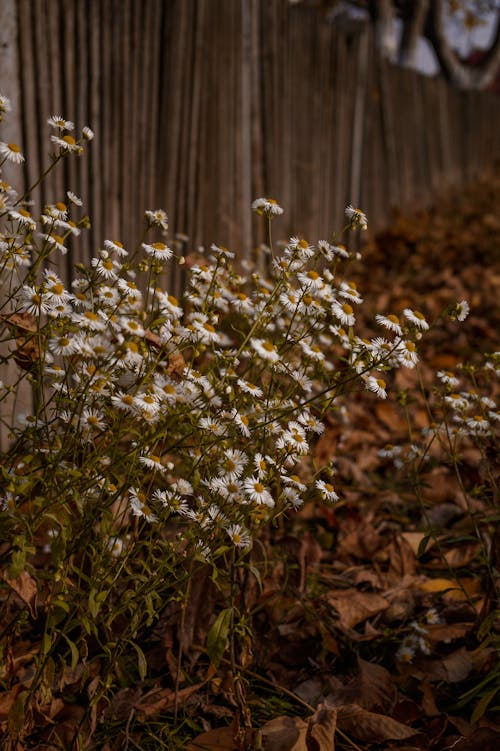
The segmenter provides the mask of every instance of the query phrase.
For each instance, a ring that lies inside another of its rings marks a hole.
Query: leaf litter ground
[[[419,394],[419,380],[430,393],[439,369],[452,370],[462,361],[478,361],[481,353],[499,350],[500,298],[500,179],[479,183],[449,196],[432,210],[395,216],[390,228],[365,243],[362,268],[352,268],[352,276],[366,300],[363,325],[372,336],[374,313],[420,309],[431,322],[452,302],[467,298],[472,312],[464,324],[442,323],[422,340],[420,375],[415,370],[399,372],[390,390],[411,396],[407,412],[392,398],[382,402],[369,393],[348,395],[347,411],[333,411],[315,451],[318,467],[333,461],[336,467],[335,487],[342,500],[334,506],[310,505],[263,536],[251,555],[261,579],[242,573],[238,610],[247,614],[254,635],[239,635],[236,661],[243,669],[244,681],[236,679],[224,657],[217,672],[209,665],[204,648],[209,628],[224,605],[207,570],[193,581],[189,603],[181,617],[181,604],[172,601],[141,644],[151,678],[118,688],[110,704],[86,712],[97,677],[79,663],[34,719],[32,731],[14,750],[70,747],[76,728],[92,739],[86,747],[114,751],[125,748],[241,749],[245,747],[275,751],[332,751],[336,749],[489,751],[500,747],[500,625],[495,574],[499,566],[498,497],[492,493],[485,474],[498,474],[498,456],[492,456],[488,468],[473,445],[460,456],[460,482],[451,463],[435,457],[419,478],[418,491],[378,453],[385,444],[408,444],[408,424],[415,432],[429,424],[425,401]],[[26,641],[18,652],[9,656],[10,688],[0,691],[0,728],[6,738],[19,690],[36,654],[36,644]],[[423,640],[410,662],[399,658],[398,650],[409,635]],[[18,598],[31,610],[34,595],[30,578],[16,581]]]

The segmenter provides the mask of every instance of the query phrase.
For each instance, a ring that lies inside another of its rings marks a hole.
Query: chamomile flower
[[[404,644],[396,651],[396,659],[401,662],[408,663],[412,662],[416,652],[415,648],[409,645]]]
[[[67,130],[69,131],[74,130],[74,123],[70,121],[65,119],[61,116],[57,115],[53,115],[47,120],[47,124],[52,127],[56,128],[61,131]]]
[[[369,376],[364,379],[367,390],[374,392],[379,398],[383,399],[387,399],[386,383],[383,379],[372,376]]]
[[[133,515],[137,517],[142,518],[151,523],[158,521],[157,516],[148,504],[146,494],[134,488],[129,488],[129,504]]]
[[[223,460],[218,464],[223,477],[231,481],[235,481],[242,475],[247,463],[246,455],[242,451],[235,449],[228,449],[225,454]]]
[[[331,502],[335,502],[339,500],[339,497],[335,491],[333,486],[329,483],[320,479],[315,482],[315,486],[319,491],[323,499]]]
[[[155,210],[145,210],[145,216],[147,221],[150,226],[155,226],[165,231],[169,230],[168,229],[168,219],[167,215],[165,211],[161,209]]]
[[[82,135],[85,140],[89,141],[93,140],[95,135],[92,129],[88,126],[84,126],[82,130]]]
[[[415,311],[407,308],[403,312],[404,315],[410,323],[414,324],[417,328],[425,331],[429,329],[429,325],[426,320],[424,316],[420,311],[416,310]]]
[[[250,382],[245,380],[246,379],[239,378],[236,382],[240,389],[244,392],[250,394],[254,397],[258,399],[262,398],[263,394],[262,389],[258,386]]]
[[[278,204],[276,200],[272,198],[258,198],[253,201],[252,206],[252,210],[261,215],[265,215],[269,217],[275,216],[283,214],[283,210]]]
[[[143,464],[149,469],[154,470],[158,470],[165,473],[166,469],[161,460],[160,456],[153,454],[147,454],[139,457],[139,461]]]
[[[244,491],[250,501],[260,505],[264,505],[270,508],[274,506],[274,501],[270,493],[258,477],[253,476],[244,480],[243,485]]]
[[[332,315],[339,320],[343,325],[350,326],[354,326],[355,322],[355,318],[354,313],[352,306],[348,303],[340,303],[336,301],[332,303],[331,308]]]
[[[252,539],[249,533],[245,528],[238,524],[233,524],[228,527],[226,531],[230,539],[235,546],[244,548],[248,547],[252,543]]]
[[[263,359],[274,363],[279,360],[279,354],[277,349],[275,345],[270,341],[257,338],[251,338],[250,343],[253,348]]]
[[[75,153],[78,155],[82,153],[83,149],[78,143],[73,136],[68,134],[63,136],[59,136],[53,135],[50,137],[52,142],[57,145],[62,153]]]
[[[363,230],[367,230],[367,219],[366,214],[358,208],[354,208],[351,204],[345,208],[345,214],[347,219],[350,224],[351,228],[357,227]]]
[[[457,304],[451,314],[451,318],[462,322],[468,317],[470,310],[469,304],[466,300],[462,300]]]
[[[143,243],[142,246],[143,249],[146,254],[158,260],[165,261],[171,258],[173,253],[172,249],[165,244],[161,242],[156,242],[149,244]]]
[[[445,397],[445,403],[453,409],[457,411],[466,411],[470,405],[470,401],[467,395],[463,393],[452,393]]]
[[[376,322],[384,327],[402,337],[402,329],[399,318],[394,314],[390,314],[386,316],[378,314],[375,317]]]
[[[109,252],[113,252],[120,257],[124,257],[128,255],[128,253],[121,242],[117,240],[105,240],[104,245],[105,249]]]
[[[457,387],[459,384],[459,380],[452,372],[448,371],[438,371],[437,376],[440,380],[444,384],[453,388]]]
[[[42,291],[40,287],[24,285],[21,291],[20,297],[21,309],[31,315],[36,316],[50,311],[51,307],[50,300],[50,296]]]
[[[103,430],[105,426],[104,416],[99,412],[92,409],[87,408],[83,410],[82,415],[79,422],[80,426],[84,431]]]
[[[64,238],[59,235],[55,234],[51,234],[41,233],[41,237],[53,248],[57,249],[63,255],[67,255],[67,249],[64,243]]]
[[[224,427],[219,421],[214,418],[208,417],[202,417],[199,421],[199,427],[207,431],[215,436],[222,436],[224,433]]]
[[[68,190],[66,194],[69,201],[73,204],[80,207],[83,206],[83,202],[81,198],[71,191]]]
[[[107,543],[107,547],[113,557],[120,557],[123,550],[123,539],[118,536],[113,536],[108,539]]]
[[[80,351],[80,342],[78,337],[66,335],[63,335],[49,340],[49,348],[52,353],[56,355],[66,356],[70,356]]]
[[[3,95],[0,95],[0,116],[11,111],[11,102],[9,98]]]
[[[21,208],[21,209],[9,211],[8,215],[10,220],[18,222],[21,227],[31,232],[35,231],[37,226],[36,221],[32,217],[30,213],[26,210]]]
[[[19,164],[25,161],[24,157],[19,146],[14,143],[7,143],[0,140],[0,155],[1,161],[7,161],[12,163]]]

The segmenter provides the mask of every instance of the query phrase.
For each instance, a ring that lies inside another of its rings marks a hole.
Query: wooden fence
[[[243,254],[260,239],[258,222],[249,209],[253,197],[273,195],[287,211],[275,224],[277,234],[301,233],[311,239],[326,236],[341,225],[343,208],[350,201],[367,211],[372,227],[386,224],[392,208],[431,201],[450,184],[457,184],[491,168],[500,153],[499,100],[493,94],[453,91],[442,81],[390,66],[377,58],[370,24],[357,24],[346,30],[330,23],[313,9],[291,5],[285,0],[4,0],[0,6],[1,47],[0,90],[12,98],[17,114],[7,127],[22,145],[28,160],[24,180],[30,185],[48,163],[49,139],[48,117],[55,113],[94,129],[97,136],[81,159],[67,159],[62,170],[32,194],[37,205],[63,199],[68,188],[83,196],[93,226],[87,237],[77,242],[65,264],[85,259],[109,237],[131,244],[139,238],[144,209],[162,207],[168,212],[172,232],[187,233],[193,246],[217,241]]]

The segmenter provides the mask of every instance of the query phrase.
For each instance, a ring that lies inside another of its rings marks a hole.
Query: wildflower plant
[[[70,191],[37,214],[29,204],[30,190],[20,196],[10,184],[0,183],[1,362],[18,364],[0,384],[3,430],[9,437],[0,465],[0,561],[5,586],[19,591],[18,581],[30,581],[37,597],[23,597],[26,619],[11,618],[15,606],[6,599],[2,622],[8,645],[23,637],[30,621],[36,622],[40,637],[33,678],[26,690],[26,706],[52,683],[50,676],[98,658],[103,663],[94,701],[112,691],[124,670],[122,659],[127,650],[136,655],[139,677],[145,678],[147,665],[136,635],[155,621],[168,599],[181,597],[198,567],[210,564],[216,577],[243,564],[260,530],[312,499],[334,502],[339,498],[329,473],[314,463],[312,450],[334,401],[354,388],[364,388],[383,400],[388,393],[384,373],[400,367],[415,367],[418,339],[429,326],[421,313],[406,309],[401,320],[392,314],[376,316],[384,335],[367,340],[356,335],[356,309],[364,300],[347,274],[353,254],[333,239],[314,243],[292,236],[278,255],[273,251],[266,276],[248,266],[243,274],[232,252],[216,244],[187,269],[187,284],[180,300],[160,284],[169,264],[185,263],[168,243],[168,217],[163,210],[146,211],[143,238],[136,249],[129,249],[119,240],[107,239],[88,267],[79,266],[69,286],[57,274],[57,260],[88,224],[80,199]],[[72,123],[56,115],[49,120],[53,152],[48,174],[61,159],[79,157],[94,134],[86,127],[78,138]],[[283,212],[274,199],[258,199],[252,206],[269,223]],[[33,392],[33,407],[29,414],[18,414],[16,397],[25,382]],[[23,158],[17,145],[0,143],[0,163],[20,164]],[[350,206],[346,209],[347,229],[367,229],[366,215]],[[8,100],[0,98],[0,111],[8,112]],[[231,626],[238,617],[231,600]]]

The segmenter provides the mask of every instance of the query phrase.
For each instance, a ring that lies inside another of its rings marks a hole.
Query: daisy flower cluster
[[[39,216],[7,183],[2,183],[0,262],[2,337],[21,369],[14,382],[1,386],[0,400],[10,399],[24,380],[33,387],[35,409],[8,424],[13,448],[5,463],[9,492],[3,495],[3,507],[11,513],[31,494],[42,493],[49,507],[66,499],[85,513],[87,508],[114,511],[113,551],[119,549],[118,536],[136,523],[175,530],[206,559],[226,546],[248,550],[259,527],[313,498],[334,502],[339,498],[333,485],[322,480],[311,459],[317,437],[323,432],[323,417],[336,400],[356,385],[385,400],[388,391],[383,373],[401,367],[413,368],[418,360],[417,341],[429,327],[423,313],[406,308],[402,318],[390,313],[375,318],[384,335],[365,340],[356,334],[356,309],[364,302],[355,282],[342,271],[353,255],[335,240],[312,243],[299,236],[291,237],[278,255],[272,254],[266,275],[247,263],[243,274],[231,250],[215,244],[188,264],[184,295],[178,300],[159,283],[169,264],[186,261],[168,241],[168,217],[161,208],[145,212],[145,234],[138,248],[128,249],[120,239],[106,239],[87,268],[79,267],[68,285],[55,270],[57,261],[89,222],[81,212],[82,200],[70,191],[60,200],[44,207]],[[73,137],[74,124],[57,115],[49,119],[57,159],[69,153],[78,154],[93,133],[86,127],[79,139]],[[254,211],[269,220],[284,211],[274,199],[262,198],[253,202]],[[365,229],[366,216],[350,205],[345,212],[349,228]],[[16,461],[22,446],[26,455],[21,472]]]
[[[462,447],[473,445],[481,449],[483,454],[489,445],[497,452],[500,433],[500,411],[498,405],[500,366],[500,352],[495,352],[483,356],[482,365],[464,365],[457,368],[456,372],[441,370],[436,373],[437,384],[427,404],[431,420],[429,425],[421,429],[420,436],[414,434],[414,442],[406,445],[398,444],[388,444],[377,452],[380,457],[392,462],[395,468],[399,469],[410,466],[418,469],[422,462],[430,458],[429,449],[433,446],[433,454],[439,446],[446,455],[453,454],[458,455]]]

